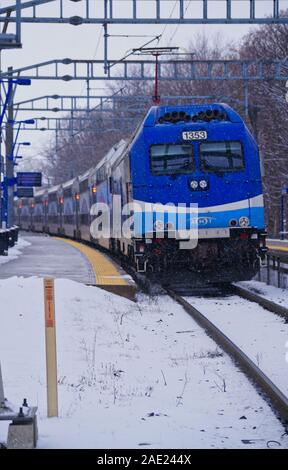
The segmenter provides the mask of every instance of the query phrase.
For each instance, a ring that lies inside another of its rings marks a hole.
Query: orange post
[[[48,417],[58,417],[58,398],[57,375],[57,364],[56,341],[55,307],[54,279],[46,278],[44,280],[44,294],[45,316],[45,333],[46,355],[46,365],[47,387],[47,413]]]

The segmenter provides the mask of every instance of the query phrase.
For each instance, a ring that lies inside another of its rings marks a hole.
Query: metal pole
[[[244,83],[244,94],[245,110],[245,114],[248,118],[249,114],[249,92],[247,79]]]
[[[279,289],[281,286],[281,262],[279,256],[277,259],[277,283]]]
[[[2,170],[2,126],[1,124],[0,131],[0,228],[2,227],[3,217],[3,210],[2,203],[3,205],[2,194],[2,189],[1,185],[2,177],[2,171],[4,174],[4,167]],[[1,115],[2,95],[2,87],[0,82],[0,115]],[[0,75],[2,72],[2,60],[1,53],[2,55],[2,50],[0,47]]]
[[[3,407],[5,403],[4,389],[2,377],[1,368],[1,361],[0,364],[0,409],[3,408]]]
[[[59,141],[58,136],[58,121],[56,121],[55,139],[55,151],[57,157],[58,145]]]
[[[159,73],[158,66],[159,68],[158,60],[159,56],[156,52],[155,57],[155,77],[154,92],[153,101],[155,105],[159,105],[160,103],[160,97],[158,93],[158,71]]]
[[[9,180],[11,180],[14,176],[14,163],[12,158],[13,150],[13,124],[9,124],[9,120],[13,121],[14,116],[13,109],[14,94],[12,90],[8,98],[7,114],[6,131],[6,175],[8,187],[7,190],[7,202],[6,200],[7,208],[7,226],[10,227],[13,225],[13,218],[14,212],[13,208],[14,200],[14,186],[10,184]],[[8,71],[9,80],[11,80],[13,76],[13,68],[9,66]]]
[[[16,43],[20,45],[21,43],[21,0],[16,0]]]
[[[104,23],[103,28],[104,26],[104,73],[107,74],[108,72],[108,36],[109,38],[108,32],[108,28],[107,23]]]
[[[103,23],[104,33],[104,74],[107,74],[108,70],[108,31],[107,22],[105,22]],[[105,20],[107,20],[108,16],[108,0],[104,0],[104,12]]]
[[[87,109],[90,110],[90,88],[89,71],[89,65],[87,65],[87,78],[88,76],[87,81]],[[76,106],[75,107],[76,109]]]
[[[7,178],[6,173],[4,168],[3,174],[4,176],[2,186],[2,228],[6,229],[7,225]],[[4,104],[3,105],[3,109],[1,110],[0,125],[2,131],[2,125],[5,114],[7,109],[9,98],[10,97],[13,90],[13,86],[12,81],[9,81]]]
[[[281,200],[280,217],[280,236],[283,241],[285,237],[284,235],[285,227],[286,220],[285,222],[285,203],[284,199],[285,195],[283,191],[282,190],[281,196]]]
[[[71,146],[73,138],[74,130],[74,113],[72,109],[70,116],[69,134],[69,146]],[[73,164],[72,165],[72,176],[70,177],[74,178],[76,175],[76,170],[75,159],[72,159]]]

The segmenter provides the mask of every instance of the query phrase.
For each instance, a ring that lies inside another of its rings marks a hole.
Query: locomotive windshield
[[[242,146],[240,142],[236,141],[223,141],[221,142],[207,142],[200,144],[200,157],[202,169],[209,171],[219,171],[223,172],[228,171],[236,171],[244,169],[244,162]]]
[[[182,173],[191,173],[194,169],[193,146],[189,144],[165,144],[161,145],[152,145],[150,148],[150,159],[151,171],[153,175],[170,175]]]

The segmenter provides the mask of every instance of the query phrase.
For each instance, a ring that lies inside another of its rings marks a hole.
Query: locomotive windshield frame
[[[215,140],[209,141],[201,142],[198,147],[198,151],[201,169],[202,171],[209,172],[219,172],[223,173],[230,172],[237,172],[245,170],[245,158],[243,142],[239,140]],[[226,159],[228,166],[212,165],[213,158],[216,163],[220,162],[222,158],[222,164]],[[240,153],[234,153],[232,148],[233,144],[239,144]],[[204,155],[202,148],[211,146],[210,155]],[[215,146],[219,145],[224,144],[226,152]],[[236,166],[235,163],[236,159],[240,161],[241,165]],[[213,151],[213,143],[216,150]],[[207,156],[210,160],[209,164],[207,160]]]
[[[151,145],[149,150],[150,168],[151,173],[155,176],[167,176],[177,174],[184,174],[193,172],[196,168],[195,161],[195,154],[193,145],[187,143],[174,142],[170,143],[163,143]]]

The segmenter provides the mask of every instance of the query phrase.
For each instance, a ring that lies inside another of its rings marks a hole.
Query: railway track
[[[206,332],[233,360],[257,388],[260,394],[262,394],[269,403],[278,417],[284,425],[286,430],[288,429],[288,399],[282,392],[256,364],[232,341],[214,324],[202,313],[189,302],[180,294],[175,291],[171,288],[167,288],[167,292],[175,301],[181,305],[184,309]],[[247,300],[255,301],[250,298]],[[236,288],[234,292],[238,292]]]
[[[242,298],[256,303],[265,309],[283,318],[288,322],[288,309],[253,292],[242,287],[236,285],[232,285],[231,288],[232,293],[236,294]]]
[[[282,423],[287,431],[288,429],[288,399],[284,394],[256,364],[225,334],[202,313],[183,297],[188,296],[207,296],[211,297],[236,295],[251,302],[255,302],[265,309],[288,320],[288,309],[277,304],[255,293],[241,287],[234,285],[226,286],[223,291],[222,287],[205,286],[191,287],[182,283],[181,281],[175,281],[173,287],[170,285],[156,286],[148,279],[144,276],[136,273],[130,268],[129,273],[143,290],[155,294],[167,293],[171,297],[184,308],[184,309],[206,332],[232,359],[244,373],[270,405]]]

